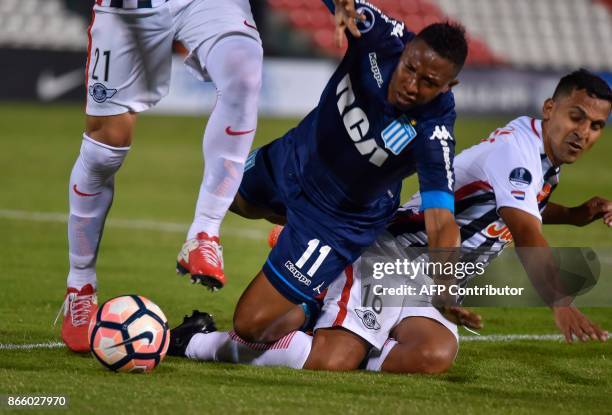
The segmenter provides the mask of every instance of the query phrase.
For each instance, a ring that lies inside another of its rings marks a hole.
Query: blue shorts
[[[373,204],[375,211],[359,212],[358,216],[352,212],[330,211],[329,207],[323,208],[321,203],[316,203],[302,190],[291,136],[286,136],[252,152],[246,162],[244,176],[238,193],[250,204],[271,210],[278,215],[285,216],[287,221],[275,247],[271,251],[262,269],[271,284],[289,300],[297,304],[305,304],[315,312],[318,308],[316,297],[321,295],[330,283],[334,281],[348,265],[352,263],[374,242],[396,210],[398,201],[389,197]]]

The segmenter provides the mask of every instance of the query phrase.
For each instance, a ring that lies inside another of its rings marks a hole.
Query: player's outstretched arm
[[[570,304],[570,298],[562,299],[563,291],[557,287],[556,268],[547,242],[542,234],[540,221],[532,215],[516,208],[502,207],[500,211],[500,215],[508,227],[513,236],[518,255],[530,279],[546,303],[551,306],[557,326],[564,335],[568,343],[572,342],[574,336],[584,341],[591,339],[605,341],[608,334],[591,321],[574,306]],[[533,250],[519,248],[541,248]]]
[[[605,225],[612,227],[612,201],[601,197],[593,197],[577,207],[568,207],[558,204],[549,202],[546,208],[542,214],[543,224],[567,224],[577,226],[584,226],[589,224],[598,219],[602,219]]]

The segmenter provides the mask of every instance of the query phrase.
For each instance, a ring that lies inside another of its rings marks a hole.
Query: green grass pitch
[[[73,355],[63,348],[48,350],[0,350],[0,394],[69,395],[69,411],[77,413],[289,413],[489,413],[612,413],[612,342],[567,345],[554,341],[520,341],[504,342],[463,342],[454,368],[442,376],[404,376],[368,373],[330,373],[206,363],[168,358],[150,375],[111,374],[88,355]],[[174,275],[174,260],[192,216],[202,171],[201,150],[202,118],[143,116],[138,122],[133,148],[116,180],[115,201],[104,236],[98,267],[100,300],[126,293],[144,294],[162,307],[172,326],[195,307],[213,313],[221,329],[229,329],[233,307],[242,290],[259,269],[267,254],[266,236],[270,226],[263,222],[248,221],[229,214],[222,229],[228,286],[214,295]],[[67,187],[71,166],[78,152],[83,125],[81,107],[2,104],[0,112],[0,344],[29,344],[59,340],[59,328],[51,325],[64,296],[67,267],[67,239],[66,235]],[[572,206],[595,194],[610,197],[610,156],[612,152],[612,131],[608,131],[592,152],[574,166],[563,168],[561,184],[552,199]],[[548,309],[490,309],[480,309],[486,324],[481,334],[551,334],[557,332]],[[544,229],[553,246],[612,246],[612,234],[600,222],[584,228],[557,227]],[[509,119],[460,119],[455,133],[460,148],[468,147]],[[294,120],[261,119],[257,135],[257,146],[277,137],[294,124]],[[589,309],[586,313],[605,328],[612,329],[611,309]],[[415,188],[415,178],[406,181],[404,200]]]

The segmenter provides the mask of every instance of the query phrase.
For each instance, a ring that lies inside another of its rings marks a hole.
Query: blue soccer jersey
[[[253,152],[247,162],[239,195],[252,204],[266,207],[287,218],[287,224],[262,270],[279,291],[292,301],[309,303],[376,239],[398,206],[402,179],[417,172],[422,198],[421,209],[438,208],[454,209],[453,192],[454,178],[453,174],[454,140],[452,136],[455,119],[454,100],[451,92],[441,94],[428,104],[403,112],[392,106],[387,99],[389,83],[407,43],[416,35],[407,30],[404,24],[388,17],[375,7],[363,1],[356,1],[358,12],[366,15],[366,20],[357,24],[362,36],[354,39],[350,34],[347,53],[324,89],[317,107],[284,136]]]
[[[416,172],[419,178],[420,191],[424,196],[424,207],[445,207],[452,210],[453,177],[452,164],[454,152],[453,129],[456,116],[452,91],[441,95],[432,102],[403,114],[387,101],[389,82],[407,42],[416,36],[406,28],[404,23],[393,20],[368,3],[357,0],[357,12],[365,15],[367,20],[357,25],[363,35],[358,40],[349,35],[349,48],[344,58],[323,91],[319,104],[291,133],[296,137],[296,156],[302,172],[301,182],[305,190],[320,202],[338,206],[362,205],[382,196],[389,190],[395,194],[402,179]]]

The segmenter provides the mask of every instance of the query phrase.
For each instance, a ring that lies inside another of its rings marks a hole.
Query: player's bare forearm
[[[612,201],[606,199],[601,197],[593,197],[577,207],[566,207],[562,205],[554,203],[548,203],[546,208],[542,214],[543,224],[565,224],[577,226],[584,226],[589,224],[598,219],[602,218],[605,225],[612,226]]]
[[[430,261],[438,263],[455,262],[458,260],[458,249],[452,249],[460,246],[460,236],[459,229],[455,221],[454,216],[450,210],[442,208],[433,208],[425,210],[424,214],[426,231],[428,236],[428,244]],[[444,314],[448,307],[456,306],[456,297],[449,294],[449,290],[445,290],[442,294],[435,295],[432,299],[432,304],[436,307]],[[453,276],[439,275],[430,275],[436,285],[448,285],[454,282]]]
[[[572,218],[571,212],[571,208],[555,203],[549,202],[546,207],[542,214],[542,222],[545,224],[574,224]]]
[[[447,209],[439,208],[434,208],[430,209],[426,209],[424,214],[426,231],[428,236],[428,244],[430,248],[450,248],[459,247],[460,243],[460,236],[459,229],[455,221],[453,213]]]
[[[572,299],[565,296],[558,274],[558,270],[548,244],[541,231],[541,222],[534,216],[517,208],[503,207],[498,211],[512,234],[519,258],[531,282],[544,302],[549,306],[564,305],[570,305]]]

